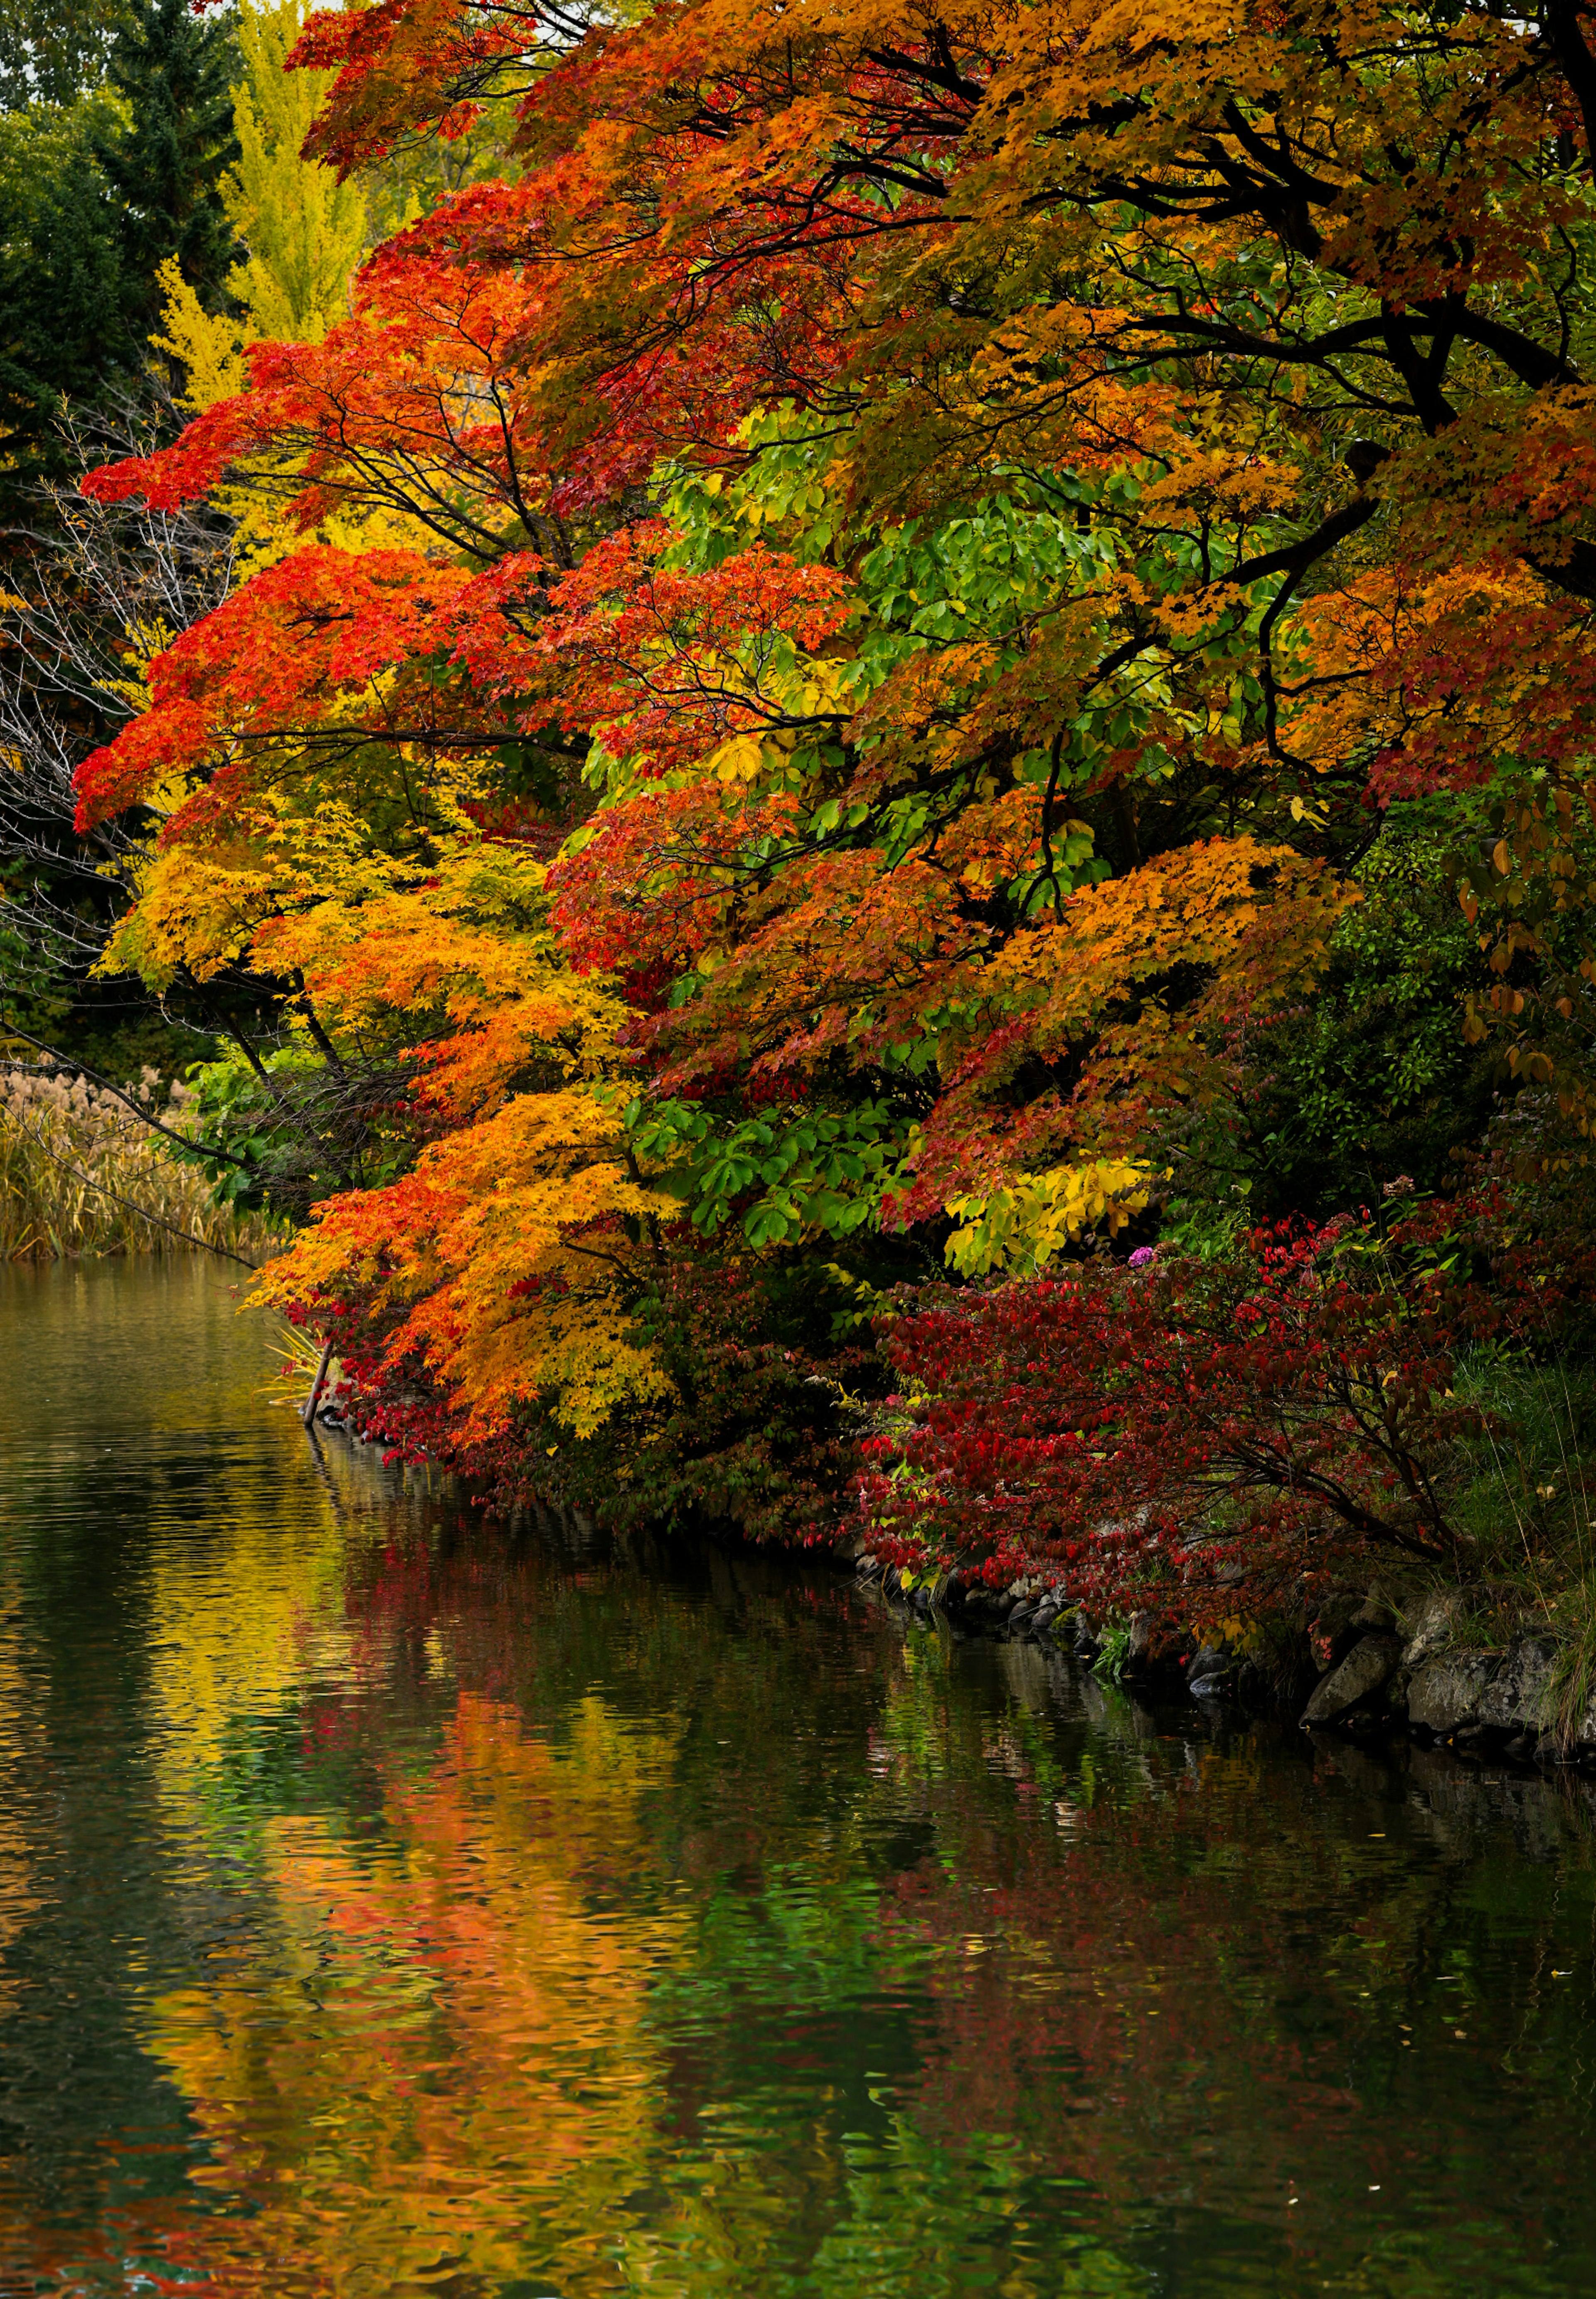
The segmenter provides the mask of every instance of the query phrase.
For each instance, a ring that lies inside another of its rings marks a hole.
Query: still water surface
[[[830,1573],[688,1548],[640,1561],[492,1526],[268,1402],[263,1333],[213,1267],[0,1271],[0,2293],[479,2299],[702,2298],[952,2299],[952,2295],[1596,2293],[1596,2046],[1592,1819],[1581,1799],[1419,1755],[1395,1766],[1176,1709],[1151,1715],[1029,1647],[960,1644],[906,1626]]]

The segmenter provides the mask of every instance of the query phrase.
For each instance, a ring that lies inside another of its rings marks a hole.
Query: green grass
[[[1459,1645],[1492,1646],[1526,1632],[1552,1632],[1563,1647],[1554,1677],[1552,1730],[1567,1739],[1596,1689],[1596,1370],[1580,1349],[1539,1364],[1481,1352],[1459,1369],[1458,1394],[1493,1417],[1494,1431],[1460,1446],[1446,1479],[1448,1515],[1465,1544],[1454,1571],[1435,1579],[1459,1587],[1463,1602],[1452,1632]]]

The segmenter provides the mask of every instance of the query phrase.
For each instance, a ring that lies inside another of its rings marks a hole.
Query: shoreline
[[[906,1592],[897,1568],[884,1566],[856,1537],[792,1550],[750,1540],[738,1529],[717,1520],[698,1529],[716,1546],[824,1561],[897,1611],[946,1631],[955,1641],[1026,1642],[1068,1659],[1101,1682],[1161,1702],[1185,1697],[1207,1716],[1266,1720],[1371,1755],[1404,1747],[1443,1751],[1469,1765],[1491,1764],[1549,1782],[1573,1775],[1596,1789],[1596,1690],[1588,1697],[1570,1738],[1560,1741],[1547,1719],[1559,1642],[1549,1633],[1525,1633],[1492,1647],[1454,1640],[1451,1631],[1463,1603],[1461,1590],[1434,1590],[1406,1616],[1377,1590],[1333,1589],[1321,1598],[1314,1620],[1295,1634],[1294,1667],[1268,1667],[1246,1647],[1191,1644],[1187,1650],[1155,1655],[1142,1623],[1132,1620],[1106,1676],[1099,1665],[1109,1649],[1079,1610],[1038,1572],[999,1589],[946,1578],[933,1587],[917,1578]],[[590,1540],[606,1530],[595,1515],[578,1507],[542,1503],[527,1510],[545,1529],[563,1523]],[[386,1441],[356,1428],[338,1407],[321,1405],[305,1424],[362,1447]]]
[[[1245,1647],[1208,1645],[1156,1656],[1142,1623],[1132,1622],[1106,1679],[1133,1695],[1164,1699],[1184,1696],[1210,1716],[1268,1717],[1336,1745],[1374,1752],[1397,1747],[1441,1749],[1469,1764],[1492,1764],[1549,1782],[1568,1774],[1596,1785],[1596,1693],[1588,1697],[1569,1736],[1559,1738],[1549,1720],[1559,1642],[1549,1634],[1525,1633],[1493,1647],[1453,1640],[1451,1631],[1462,1604],[1460,1592],[1436,1591],[1407,1619],[1377,1593],[1344,1589],[1329,1594],[1313,1622],[1319,1656],[1302,1632],[1301,1665],[1291,1673],[1271,1672]],[[906,1593],[898,1572],[862,1549],[850,1562],[856,1580],[891,1607],[944,1628],[956,1640],[1023,1641],[1067,1656],[1099,1677],[1106,1647],[1080,1611],[1039,1581],[1022,1579],[1001,1589],[916,1582]]]

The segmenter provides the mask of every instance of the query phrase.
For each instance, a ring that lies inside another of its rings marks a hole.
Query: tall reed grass
[[[0,1076],[0,1257],[10,1259],[142,1254],[165,1255],[207,1248],[259,1265],[278,1240],[270,1224],[260,1215],[241,1217],[218,1199],[200,1167],[188,1162],[119,1098],[78,1076],[18,1065]],[[157,1072],[148,1068],[127,1091],[135,1102],[177,1133],[184,1131],[187,1090],[176,1083],[163,1095]]]

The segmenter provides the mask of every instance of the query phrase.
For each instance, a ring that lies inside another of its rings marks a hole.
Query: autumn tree
[[[164,794],[160,848],[127,947],[252,950],[318,904],[427,899],[478,835],[561,845],[545,885],[566,963],[617,1002],[594,1095],[627,1182],[657,1202],[612,1209],[671,1255],[666,1199],[699,1235],[839,1270],[844,1296],[929,1253],[966,1274],[1027,1271],[1156,1207],[1173,1141],[1250,1089],[1255,1048],[1317,994],[1390,811],[1423,799],[1454,830],[1467,900],[1496,970],[1475,1026],[1510,1025],[1520,1073],[1554,1081],[1576,1123],[1587,1091],[1589,612],[1596,593],[1587,339],[1596,65],[1579,12],[1326,4],[1290,14],[877,6],[807,13],[711,0],[629,19],[395,4],[310,21],[296,61],[336,75],[310,148],[349,170],[516,107],[508,161],[378,250],[324,340],[253,350],[248,387],[203,412],[174,449],[99,474],[97,492],[165,506],[245,483],[305,538],[150,667],[150,709],[79,777],[86,822]],[[467,1300],[441,1262],[434,1355],[464,1406],[477,1365],[523,1354],[518,1407],[543,1395],[548,1295]],[[464,1174],[523,1089],[509,1079],[442,1117]],[[421,1272],[435,1212],[393,1199],[400,1257]],[[393,1008],[425,1043],[440,979],[429,959]],[[302,1257],[306,1308],[337,1298],[325,1241]]]

